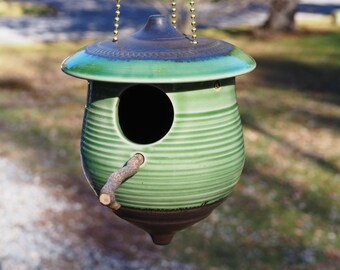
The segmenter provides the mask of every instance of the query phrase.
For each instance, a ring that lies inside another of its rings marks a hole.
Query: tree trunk
[[[295,14],[297,10],[298,0],[271,0],[271,9],[270,14],[268,19],[264,25],[264,28],[269,30],[287,32],[296,30],[295,29],[295,24],[294,20]]]

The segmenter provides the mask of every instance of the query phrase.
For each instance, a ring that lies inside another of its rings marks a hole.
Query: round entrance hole
[[[131,141],[140,144],[148,144],[156,142],[165,136],[171,128],[174,117],[174,110],[170,99],[163,91],[155,87],[148,85],[136,85],[127,89],[121,94],[118,109],[119,124],[124,135]]]

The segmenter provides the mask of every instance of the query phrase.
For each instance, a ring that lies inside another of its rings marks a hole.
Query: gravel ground
[[[73,40],[103,38],[112,38],[114,19],[114,1],[110,0],[83,0],[80,5],[75,5],[73,1],[61,0],[32,0],[29,2],[45,3],[55,7],[58,11],[58,16],[30,16],[12,17],[0,16],[0,44],[24,44],[37,42],[50,42],[66,40]],[[134,29],[139,28],[145,24],[146,18],[150,15],[158,12],[147,3],[140,3],[136,4],[131,1],[123,4],[121,10],[120,35],[122,37],[130,34],[135,31]],[[25,2],[24,0],[19,1]]]
[[[0,157],[0,188],[1,192],[0,201],[0,270],[7,270],[70,269],[92,270],[119,269],[197,269],[191,265],[186,265],[164,259],[159,260],[155,263],[149,260],[133,259],[125,259],[118,255],[109,255],[99,248],[91,237],[82,237],[71,232],[72,219],[66,223],[56,222],[46,213],[51,213],[61,216],[63,212],[68,211],[82,212],[83,205],[79,203],[70,203],[67,199],[53,195],[48,188],[43,186],[41,179],[38,175],[34,175],[9,160]],[[79,223],[74,225],[79,227],[87,225]]]
[[[24,16],[15,18],[7,17],[0,17],[0,44],[23,44],[43,41],[44,42],[49,42],[65,40],[76,40],[90,38],[95,39],[112,37],[114,14],[114,1],[110,0],[83,0],[81,5],[74,5],[73,1],[59,0],[31,0],[29,1],[39,3],[43,2],[52,6],[58,10],[58,16],[44,17]],[[262,24],[267,17],[267,9],[257,5],[253,5],[248,8],[244,8],[230,14],[224,10],[226,6],[225,3],[220,4],[202,3],[197,7],[197,15],[200,27],[213,27],[222,28],[231,27],[239,25],[252,25],[254,26]],[[125,1],[121,4],[120,27],[120,37],[127,36],[143,26],[150,15],[159,14],[159,12],[152,4],[145,2]]]
[[[96,39],[111,38],[113,29],[114,7],[114,1],[110,0],[83,0],[80,5],[75,5],[73,1],[61,0],[30,0],[30,2],[45,3],[54,7],[59,11],[57,16],[45,17],[23,16],[18,18],[8,17],[4,16],[0,17],[0,44],[22,44],[38,42],[49,42],[65,40]],[[268,16],[268,6],[257,4],[255,1],[246,7],[237,9],[229,9],[225,3],[211,3],[202,1],[197,7],[197,13],[198,23],[200,27],[211,27],[224,29],[237,26],[259,26],[263,24]],[[148,2],[136,2],[132,0],[122,3],[121,8],[120,37],[126,36],[141,28],[145,23],[149,15],[158,14],[158,10]],[[303,17],[310,16],[314,17],[314,13],[331,14],[333,9],[340,9],[340,0],[300,0],[299,13],[304,13]]]

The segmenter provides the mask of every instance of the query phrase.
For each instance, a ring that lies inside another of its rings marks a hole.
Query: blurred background
[[[176,235],[171,245],[164,247],[154,246],[146,233],[118,218],[108,209],[101,206],[86,182],[81,170],[79,148],[83,112],[86,98],[87,82],[66,76],[59,70],[62,60],[80,48],[98,39],[112,38],[115,0],[85,0],[81,1],[49,0],[12,1],[0,0],[0,266],[0,270],[37,269],[339,269],[340,261],[340,67],[340,0],[242,0],[198,1],[196,6],[199,35],[222,39],[242,48],[256,59],[258,66],[254,72],[237,79],[237,93],[244,130],[247,155],[245,169],[236,188],[223,205],[216,209],[207,219]],[[121,2],[121,36],[128,35],[143,25],[150,14],[169,13],[171,1],[143,1],[131,0]],[[181,30],[187,31],[188,2],[179,0]]]

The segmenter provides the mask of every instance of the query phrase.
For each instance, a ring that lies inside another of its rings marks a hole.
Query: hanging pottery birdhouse
[[[69,75],[88,80],[88,95],[83,124],[81,143],[81,157],[86,178],[98,196],[101,203],[113,209],[114,213],[148,232],[156,244],[168,244],[176,231],[181,230],[207,217],[215,207],[221,204],[230,193],[240,177],[244,163],[244,149],[242,129],[235,93],[235,77],[253,70],[255,66],[254,60],[240,49],[224,41],[196,36],[196,25],[193,4],[191,0],[193,35],[187,36],[178,31],[174,25],[175,19],[172,23],[162,16],[151,16],[143,29],[124,39],[118,40],[118,19],[116,18],[114,40],[100,41],[89,45],[65,60],[62,65],[62,70]],[[117,11],[118,16],[120,4],[118,0]]]

